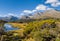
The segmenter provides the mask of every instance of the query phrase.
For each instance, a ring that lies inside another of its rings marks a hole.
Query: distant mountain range
[[[4,17],[0,17],[0,20],[11,21],[16,21],[22,19],[34,19],[47,18],[49,17],[54,18],[60,18],[60,12],[55,10],[47,10],[49,11],[42,12],[38,12],[32,15],[28,16],[24,15],[20,17],[17,17],[12,15]]]
[[[18,17],[11,15],[10,16],[0,17],[0,20],[9,21],[17,21],[18,19]]]

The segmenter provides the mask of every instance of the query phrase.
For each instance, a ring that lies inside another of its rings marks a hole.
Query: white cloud
[[[5,16],[9,17],[10,15],[15,16],[14,14],[10,13],[9,13],[5,15],[0,15],[2,17],[7,17]]]
[[[58,2],[58,0],[48,0],[44,3],[54,3]]]
[[[60,2],[58,2],[57,5],[60,5]]]
[[[38,10],[24,10],[23,13],[28,14],[36,12]]]
[[[44,3],[48,4],[48,3],[52,5],[50,6],[56,7],[60,5],[60,1],[58,0],[48,0]]]
[[[8,13],[8,15],[13,15],[14,17],[14,14],[12,13]]]
[[[37,10],[46,10],[47,6],[46,6],[42,4],[41,4],[37,6],[36,9]]]
[[[55,3],[52,4],[50,5],[56,7],[60,5],[60,2]]]
[[[5,15],[5,17],[8,16],[6,17],[12,16],[19,17],[21,15],[11,13],[7,13],[9,14]]]
[[[52,8],[47,8],[47,10],[55,10]]]
[[[0,15],[1,18],[3,16],[1,15]]]
[[[25,10],[22,12],[27,13],[31,13],[33,12],[29,10]]]
[[[1,13],[0,17],[6,17],[8,15],[2,15]]]
[[[22,15],[26,14],[30,14],[34,13],[38,11],[42,11],[40,10],[44,11],[48,10],[52,10],[54,8],[50,8],[42,4],[38,4],[40,5],[36,6],[36,8],[32,10],[24,10],[22,13]]]
[[[44,11],[48,10],[52,10],[54,8],[50,8],[42,4],[40,6],[39,4],[36,8],[36,10],[46,10]]]
[[[38,10],[32,10],[33,13],[37,11]]]

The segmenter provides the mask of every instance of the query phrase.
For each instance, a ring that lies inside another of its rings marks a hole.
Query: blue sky
[[[36,0],[0,0],[0,14],[4,14],[11,13],[17,13],[17,14],[22,12],[22,11],[26,9],[30,10],[34,9],[37,5],[43,2],[44,1]]]
[[[60,10],[60,1],[58,0],[59,1],[55,0],[0,0],[0,15],[5,15],[10,14],[19,15],[25,13],[30,13],[28,12],[32,13],[32,11],[36,12],[35,11],[47,10],[45,8],[51,9],[52,8],[53,9]],[[42,8],[43,6],[43,9],[40,8]],[[44,7],[44,6],[45,6],[46,7]]]

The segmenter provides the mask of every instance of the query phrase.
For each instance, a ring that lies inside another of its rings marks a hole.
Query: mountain
[[[17,21],[18,19],[18,18],[14,16],[10,16],[10,21]]]
[[[35,13],[33,16],[30,16],[31,19],[35,19],[46,18],[60,18],[60,12],[55,10],[48,10],[48,11]]]
[[[47,10],[49,11],[41,12],[36,12],[36,13],[32,15],[28,15],[27,17],[27,15],[23,15],[20,17],[18,17],[11,15],[3,17],[0,17],[0,20],[11,21],[15,21],[23,19],[24,20],[36,19],[40,19],[41,17],[41,19],[50,18],[60,18],[60,12],[56,10]]]
[[[25,15],[24,15],[19,18],[21,19],[30,19],[30,17]]]
[[[39,19],[40,17],[43,13],[42,12],[38,12],[36,13],[30,18],[35,19]]]
[[[11,15],[10,16],[0,17],[0,20],[9,21],[17,21],[18,19],[19,18]]]
[[[41,14],[41,18],[49,17],[54,18],[60,18],[60,12],[55,10],[47,10],[49,11],[45,11],[43,14],[42,16]]]

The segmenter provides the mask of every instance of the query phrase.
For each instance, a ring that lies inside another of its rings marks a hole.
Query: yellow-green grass
[[[13,27],[20,28],[25,28],[27,24],[28,23],[7,23],[9,24],[13,26]]]

